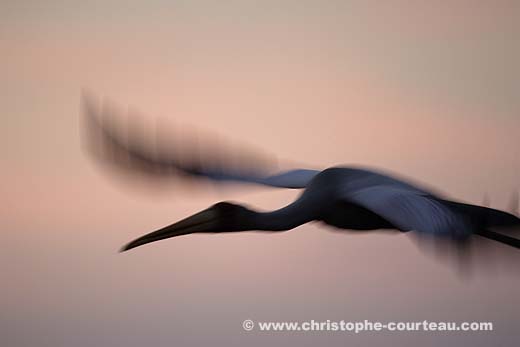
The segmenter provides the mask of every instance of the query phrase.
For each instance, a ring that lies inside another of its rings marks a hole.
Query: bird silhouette
[[[391,229],[402,232],[411,231],[453,240],[462,243],[475,235],[496,241],[520,249],[520,240],[490,229],[498,227],[514,227],[520,225],[520,219],[514,215],[500,210],[448,200],[426,188],[380,171],[360,167],[342,166],[327,168],[323,170],[295,169],[275,174],[267,174],[257,167],[246,167],[239,165],[226,165],[224,158],[211,149],[204,153],[186,150],[181,153],[172,148],[165,153],[164,148],[158,148],[156,139],[151,136],[145,137],[141,129],[130,133],[114,122],[114,111],[107,108],[98,110],[91,98],[83,97],[83,108],[87,141],[96,157],[124,170],[140,172],[153,177],[166,177],[180,174],[207,179],[217,182],[235,182],[304,190],[295,201],[277,210],[266,212],[256,211],[243,205],[227,202],[220,202],[202,211],[180,221],[135,239],[123,247],[122,252],[145,244],[178,236],[196,233],[216,233],[249,231],[282,232],[312,221],[318,221],[341,229],[364,230]],[[154,147],[148,144],[154,142]]]

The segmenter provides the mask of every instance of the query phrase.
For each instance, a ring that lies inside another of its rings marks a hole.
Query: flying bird
[[[185,150],[181,153],[174,148],[159,148],[157,139],[152,136],[146,137],[138,126],[133,128],[133,132],[126,131],[114,121],[114,111],[106,108],[99,110],[90,98],[83,98],[83,106],[87,142],[96,157],[124,170],[139,172],[152,177],[167,177],[180,174],[192,177],[205,178],[215,182],[233,182],[303,190],[298,198],[287,206],[268,212],[256,211],[244,205],[228,202],[219,202],[204,210],[180,221],[135,239],[123,247],[121,252],[153,242],[178,236],[199,233],[217,233],[251,231],[282,232],[312,221],[318,221],[337,228],[355,230],[393,229],[402,232],[414,231],[421,234],[432,235],[462,243],[475,235],[496,241],[520,249],[520,240],[490,229],[498,227],[520,227],[520,219],[513,214],[487,207],[473,205],[449,200],[423,187],[378,170],[348,166],[337,166],[322,170],[306,169],[294,169],[275,174],[264,172],[260,165],[242,166],[238,163],[226,165],[225,159],[213,149],[207,149],[205,153]]]

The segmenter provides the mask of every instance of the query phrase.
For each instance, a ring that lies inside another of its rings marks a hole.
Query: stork
[[[198,160],[182,160],[174,152],[167,156],[157,153],[136,138],[126,137],[110,121],[111,113],[97,110],[91,100],[85,99],[83,103],[88,138],[100,147],[111,162],[126,169],[139,171],[152,175],[171,175],[177,173],[206,178],[216,182],[239,182],[291,189],[301,189],[302,193],[295,201],[284,207],[270,212],[260,212],[245,206],[229,202],[221,202],[180,221],[140,237],[125,245],[120,251],[126,251],[153,242],[183,235],[198,233],[216,233],[249,231],[282,232],[312,221],[318,221],[341,229],[362,230],[392,229],[401,232],[413,231],[460,241],[467,240],[474,235],[494,240],[516,248],[520,248],[520,240],[491,230],[491,228],[520,226],[520,219],[513,214],[487,207],[467,204],[447,199],[427,189],[378,170],[349,166],[337,166],[321,170],[295,169],[276,174],[264,174],[260,171],[245,170],[235,166],[208,165]]]

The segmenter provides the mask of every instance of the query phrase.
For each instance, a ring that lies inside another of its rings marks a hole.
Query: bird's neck
[[[307,213],[293,204],[285,207],[271,212],[261,212],[250,210],[247,211],[248,216],[245,223],[248,229],[247,230],[281,231],[285,230],[289,230],[314,219],[312,214]]]

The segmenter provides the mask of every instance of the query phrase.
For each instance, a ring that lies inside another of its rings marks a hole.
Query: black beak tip
[[[132,242],[131,242],[127,244],[121,248],[120,247],[119,253],[122,253],[127,251],[138,246],[139,245],[136,245]]]

